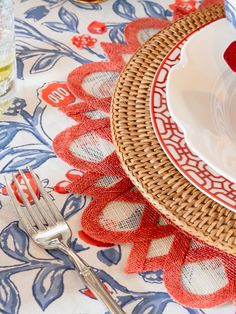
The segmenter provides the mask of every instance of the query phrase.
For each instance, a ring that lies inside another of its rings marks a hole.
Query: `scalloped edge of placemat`
[[[115,89],[113,96],[111,110],[111,126],[113,139],[118,156],[125,171],[134,184],[140,191],[164,216],[186,232],[212,246],[231,254],[236,255],[236,214],[220,205],[201,192],[182,176],[164,153],[156,137],[152,126],[149,108],[150,89],[158,67],[166,55],[175,45],[192,32],[202,26],[225,16],[223,5],[217,5],[206,9],[197,11],[179,20],[157,33],[140,48],[131,59],[121,74]]]

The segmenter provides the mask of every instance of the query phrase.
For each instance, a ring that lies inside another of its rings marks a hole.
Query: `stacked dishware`
[[[231,254],[236,254],[236,184],[236,129],[234,125],[236,114],[234,103],[236,99],[234,65],[235,37],[236,31],[230,22],[234,20],[231,13],[226,20],[224,6],[213,6],[182,18],[152,37],[133,57],[121,75],[113,98],[112,119],[113,138],[123,167],[128,175],[141,192],[158,210],[179,227],[207,243]],[[133,90],[129,95],[126,90]],[[230,6],[227,1],[226,9]]]

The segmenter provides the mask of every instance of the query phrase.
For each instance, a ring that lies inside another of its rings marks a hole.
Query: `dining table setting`
[[[0,314],[62,314],[236,314],[236,309],[236,99],[236,0],[0,0]]]

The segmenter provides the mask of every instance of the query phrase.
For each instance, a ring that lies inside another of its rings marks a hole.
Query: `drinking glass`
[[[13,0],[0,0],[0,113],[3,113],[11,103],[13,99],[13,92],[15,84],[15,47],[14,24]]]

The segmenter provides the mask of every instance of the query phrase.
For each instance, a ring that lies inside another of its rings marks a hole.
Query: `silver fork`
[[[72,250],[69,244],[71,237],[71,230],[56,206],[43,187],[38,178],[31,168],[28,169],[40,193],[40,199],[36,195],[24,172],[20,169],[19,172],[23,180],[25,185],[33,200],[35,207],[30,203],[15,175],[13,175],[13,181],[23,202],[24,206],[21,206],[17,200],[11,186],[5,178],[7,191],[23,225],[28,235],[32,238],[34,242],[44,249],[57,249],[67,254],[76,266],[85,284],[106,307],[111,314],[125,314],[109,293],[104,287],[99,278],[90,266]]]

